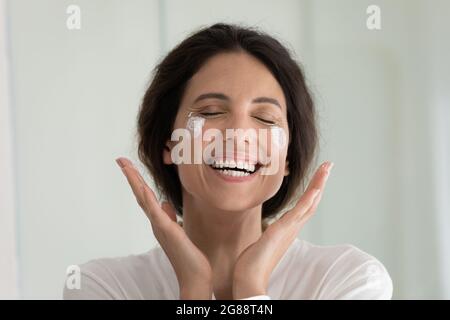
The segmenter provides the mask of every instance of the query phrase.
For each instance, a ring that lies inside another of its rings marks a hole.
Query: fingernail
[[[327,167],[328,174],[330,172],[331,172],[332,167],[333,169],[334,163],[332,162],[330,162]]]
[[[116,163],[118,164],[120,168],[124,168],[125,164],[124,162],[121,158],[117,158],[116,160],[115,158]]]

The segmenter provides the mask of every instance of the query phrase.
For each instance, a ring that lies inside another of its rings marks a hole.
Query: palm
[[[240,275],[246,278],[246,281],[252,281],[258,279],[268,279],[271,272],[296,236],[294,228],[292,228],[291,232],[281,232],[281,228],[279,225],[279,220],[273,224],[269,226],[259,239],[254,243],[247,247],[239,256],[235,265],[235,277],[239,278]],[[262,284],[267,287],[267,282]]]
[[[172,264],[183,264],[185,269],[189,270],[190,276],[204,276],[212,273],[211,267],[206,257],[190,239],[187,235],[182,227],[175,221],[171,220],[172,221],[167,221],[167,223],[164,227],[160,228],[152,226],[153,231],[155,235]],[[181,273],[176,275],[179,279],[184,278],[188,276]]]
[[[314,213],[320,201],[332,164],[326,162],[317,171],[307,189],[297,203],[294,208],[287,212],[277,221],[269,226],[257,241],[249,246],[240,254],[235,265],[233,284],[233,292],[239,297],[250,295],[260,294],[266,291],[271,273],[279,262],[301,229]]]
[[[204,255],[194,244],[189,238],[182,227],[177,222],[175,209],[166,201],[160,206],[153,192],[148,186],[141,176],[138,171],[128,159],[121,158],[119,164],[130,185],[138,203],[148,217],[155,236],[171,263],[175,272],[180,286],[180,290],[184,288],[201,288],[201,293],[196,295],[196,297],[209,298],[209,286],[212,276],[211,267],[207,259]],[[192,290],[188,290],[191,297]]]

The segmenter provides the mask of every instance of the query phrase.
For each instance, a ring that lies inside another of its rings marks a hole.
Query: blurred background
[[[150,80],[152,68],[169,50],[193,31],[216,22],[231,22],[260,27],[282,41],[302,64],[316,101],[320,120],[320,160],[332,160],[335,164],[325,195],[315,216],[298,236],[321,245],[350,243],[375,256],[386,266],[393,280],[395,299],[450,299],[450,60],[450,2],[443,0],[370,0],[284,0],[218,1],[196,0],[132,0],[128,1],[110,0],[0,0],[0,297],[10,299],[60,299],[68,265],[83,263],[93,258],[119,256],[148,251],[156,242],[146,218],[138,206],[114,159],[120,155],[136,159],[135,120],[140,101]],[[370,29],[371,11],[366,11],[371,4],[379,8],[379,29]],[[73,24],[74,14],[79,16],[79,25]]]

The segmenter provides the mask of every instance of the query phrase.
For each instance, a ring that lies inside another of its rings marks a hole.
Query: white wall
[[[442,39],[444,27],[449,31],[449,24],[443,22],[440,30],[428,26],[448,9],[448,4],[422,1],[357,1],[353,0],[336,2],[322,0],[310,2],[311,40],[313,51],[311,58],[313,80],[323,113],[324,155],[336,162],[329,184],[328,201],[323,204],[317,218],[320,241],[325,243],[350,242],[375,255],[386,265],[394,280],[394,298],[436,298],[442,295],[440,244],[449,252],[450,245],[439,241],[438,227],[440,223],[435,200],[435,182],[432,177],[436,164],[431,157],[433,136],[432,108],[430,96],[434,85],[444,83],[441,77],[432,82],[430,64],[439,50],[438,43],[428,47],[430,35]],[[382,30],[370,32],[365,26],[365,10],[369,4],[378,4],[381,10]],[[437,64],[438,68],[448,68],[448,62],[441,58]]]
[[[446,1],[436,1],[433,7],[425,1],[377,1],[382,11],[382,31],[369,31],[366,27],[366,8],[372,1],[348,0],[339,2],[322,0],[288,1],[216,1],[112,1],[10,0],[8,9],[11,53],[13,122],[16,168],[19,269],[21,296],[27,298],[60,298],[66,266],[102,256],[115,256],[146,251],[155,243],[149,227],[114,160],[119,155],[135,156],[134,133],[136,112],[152,69],[160,57],[196,28],[218,21],[237,22],[259,26],[279,38],[294,51],[303,65],[315,95],[320,116],[321,138],[321,159],[331,159],[336,163],[317,214],[301,233],[301,237],[320,244],[352,243],[381,259],[393,276],[396,298],[450,297],[449,270],[449,174],[449,126],[444,117],[449,114],[447,44],[442,44],[442,30],[450,29],[444,13],[450,10]],[[69,4],[79,4],[82,15],[82,30],[70,31],[66,28],[66,9]]]
[[[4,1],[0,0],[0,256],[0,299],[16,298],[18,294],[17,281],[16,219],[15,200],[14,167],[13,150],[12,119],[10,97],[9,61],[7,43],[6,5]]]
[[[429,108],[431,112],[430,123],[432,139],[432,151],[431,158],[433,162],[433,176],[434,204],[431,209],[437,214],[437,234],[440,266],[439,279],[443,298],[450,299],[450,198],[450,94],[450,64],[448,60],[450,53],[450,42],[441,36],[443,30],[450,30],[448,15],[450,11],[450,2],[443,0],[435,1],[436,8],[432,9],[428,7],[422,8],[427,18],[427,42],[426,46],[431,51],[428,58],[429,72]]]
[[[75,1],[19,1],[9,1],[12,56],[14,108],[17,157],[18,210],[21,295],[26,298],[47,298],[60,297],[67,266],[84,262],[95,257],[141,252],[150,248],[154,240],[145,217],[140,211],[114,159],[121,155],[135,157],[133,141],[136,112],[151,70],[159,54],[159,28],[157,3],[153,1],[76,1],[81,9],[81,30],[69,31],[66,27],[66,8]]]

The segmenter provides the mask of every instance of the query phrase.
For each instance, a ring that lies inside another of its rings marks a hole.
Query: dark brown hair
[[[284,92],[287,106],[287,118],[290,134],[290,138],[287,156],[290,174],[284,177],[281,187],[275,195],[262,204],[262,219],[272,217],[293,201],[304,186],[308,171],[316,155],[317,135],[315,109],[311,95],[306,85],[303,73],[298,63],[280,42],[267,34],[254,28],[231,24],[218,23],[204,28],[190,35],[166,55],[153,71],[153,79],[145,94],[139,111],[137,124],[138,146],[138,155],[140,160],[149,171],[161,196],[165,197],[182,216],[182,188],[175,165],[167,165],[163,163],[163,151],[172,133],[172,129],[187,82],[199,70],[206,60],[219,53],[228,52],[245,52],[259,59],[276,78]]]

